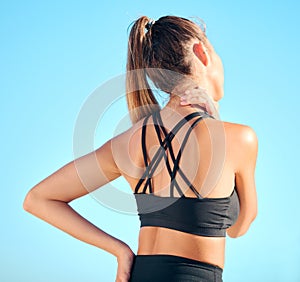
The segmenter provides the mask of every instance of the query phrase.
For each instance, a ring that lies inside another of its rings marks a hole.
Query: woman
[[[117,257],[118,265],[116,281],[222,281],[222,273],[224,265],[225,243],[226,232],[233,239],[246,233],[257,212],[257,204],[254,175],[257,152],[257,139],[253,130],[247,126],[219,121],[214,107],[223,96],[223,69],[221,60],[199,26],[190,20],[173,16],[161,17],[157,22],[143,16],[136,21],[131,29],[128,48],[127,77],[127,100],[133,125],[129,130],[115,137],[93,152],[67,164],[31,189],[23,203],[26,210],[75,237],[109,252]],[[125,177],[134,193],[141,221],[138,250],[136,257],[127,244],[109,235],[86,220],[73,210],[68,203],[106,184],[120,176]],[[150,88],[148,78],[157,87],[170,95],[169,101],[163,109],[159,109],[158,104]],[[77,171],[78,166],[88,180],[83,182]],[[93,166],[96,159],[98,166]]]

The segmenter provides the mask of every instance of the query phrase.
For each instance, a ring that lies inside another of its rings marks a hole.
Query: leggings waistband
[[[209,263],[174,255],[164,254],[155,254],[153,255],[137,255],[134,260],[131,272],[130,282],[169,282],[207,282],[223,282],[222,275],[223,269],[218,266]]]
[[[173,263],[171,262],[178,263],[183,263],[192,264],[195,266],[197,266],[208,269],[213,270],[222,274],[223,270],[222,268],[216,265],[209,263],[196,260],[184,257],[174,255],[164,254],[157,254],[153,255],[136,255],[140,261],[144,259],[147,260],[147,263],[151,263],[152,260],[154,264],[155,263],[156,263],[158,259],[162,262],[168,262]]]

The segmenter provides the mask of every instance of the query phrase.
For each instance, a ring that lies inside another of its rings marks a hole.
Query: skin
[[[67,164],[33,187],[26,196],[24,203],[25,210],[80,240],[109,252],[117,258],[118,266],[116,281],[120,282],[128,281],[135,254],[126,243],[108,234],[88,221],[71,208],[70,202],[89,193],[122,175],[134,189],[143,170],[143,160],[142,151],[137,149],[136,144],[140,144],[142,121],[138,121],[132,128],[110,140],[95,151]],[[194,155],[195,147],[200,153],[202,162],[208,162],[211,156],[206,152],[211,152],[215,149],[210,145],[211,134],[225,138],[222,170],[219,174],[216,182],[205,184],[213,187],[205,197],[228,197],[233,190],[235,182],[240,202],[240,214],[235,224],[226,230],[230,237],[235,238],[245,234],[257,213],[257,201],[254,177],[255,166],[257,154],[257,138],[255,133],[249,126],[224,122],[218,120],[208,119],[204,122],[200,122],[194,130],[194,136],[183,154],[182,167],[188,171],[189,167],[190,155]],[[163,122],[167,128],[172,128],[177,119],[194,111],[193,104],[199,104],[209,109],[208,100],[212,99],[214,106],[223,96],[223,69],[221,60],[209,42],[205,45],[200,42],[195,41],[190,43],[190,54],[193,64],[193,85],[179,85],[177,91],[180,95],[171,97],[170,102],[161,112]],[[224,267],[225,237],[206,237],[194,235],[159,227],[144,227],[140,229],[139,240],[138,254],[171,254],[190,258]],[[196,187],[204,183],[208,165],[200,165],[194,173],[193,181]],[[166,169],[162,167],[160,171],[153,179],[156,187],[167,187],[169,179]],[[147,148],[149,152],[158,144],[153,128],[149,127],[147,138]],[[180,135],[174,142],[174,148],[179,149]],[[187,190],[186,195],[192,197],[194,196]],[[80,167],[81,175],[77,174]],[[155,191],[159,194],[160,190]]]

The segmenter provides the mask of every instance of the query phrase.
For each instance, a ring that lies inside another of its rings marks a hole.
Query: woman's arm
[[[71,162],[67,164],[32,188],[27,194],[23,204],[25,210],[78,239],[82,241],[102,249],[110,253],[119,258],[130,249],[125,243],[101,230],[73,210],[69,204],[73,200],[82,196],[104,185],[120,176],[120,172],[114,161],[111,146],[111,141],[109,141],[95,151]]]
[[[238,124],[233,133],[232,145],[235,151],[237,163],[235,178],[236,189],[238,193],[240,205],[240,212],[236,223],[227,229],[227,233],[230,237],[235,238],[241,236],[246,233],[257,214],[257,199],[255,183],[255,178],[254,178],[257,155],[258,145],[257,137],[254,131],[249,127]]]

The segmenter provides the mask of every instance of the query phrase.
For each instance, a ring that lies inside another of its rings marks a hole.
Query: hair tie
[[[148,32],[154,24],[155,22],[155,20],[151,19],[150,19],[146,25],[145,27],[147,30]]]

